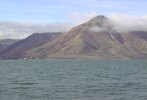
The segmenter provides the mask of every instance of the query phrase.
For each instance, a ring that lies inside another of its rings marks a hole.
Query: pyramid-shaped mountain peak
[[[102,27],[107,24],[108,24],[109,19],[106,17],[102,15],[97,15],[99,16],[96,16],[88,21],[86,24],[91,25],[97,27],[95,26]]]
[[[81,58],[86,58],[107,59],[117,59],[142,58],[147,58],[147,39],[144,37],[147,37],[147,32],[134,31],[130,31],[125,33],[121,32],[116,32],[112,30],[111,29],[111,19],[101,15],[99,15],[84,23],[73,28],[69,31],[65,33],[53,36],[48,36],[40,34],[40,35],[36,34],[29,37],[10,46],[3,51],[5,52],[1,52],[0,57],[0,58],[4,59],[15,58],[64,58]]]
[[[102,15],[98,15],[96,16],[90,20],[89,21],[89,22],[93,22],[104,21],[108,20],[108,18]]]

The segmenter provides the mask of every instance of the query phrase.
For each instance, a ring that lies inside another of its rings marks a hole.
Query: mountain
[[[2,51],[9,46],[18,41],[18,39],[3,39],[1,40],[0,41],[0,53]]]
[[[27,49],[29,43],[33,43],[38,44],[37,42],[38,40],[34,41],[28,37],[28,38],[33,41],[28,41],[28,45],[27,43],[26,46],[22,45],[21,46],[21,50],[16,50],[14,47],[13,51],[11,48],[7,48],[4,55],[6,58],[15,57],[20,57],[33,58],[83,58],[104,59],[140,59],[147,58],[147,32],[143,31],[135,31],[119,32],[115,30],[114,29],[110,19],[104,16],[100,15],[93,18],[87,22],[72,28],[71,30],[60,35],[59,36],[58,34],[56,38],[51,38],[51,40],[46,41],[39,45],[33,45],[35,46],[31,48],[26,50],[26,47]],[[22,50],[26,53],[21,52],[17,52]]]
[[[50,32],[48,33],[35,33],[24,39],[16,42],[5,49],[1,52],[0,53],[2,59],[6,59],[17,58],[22,58],[26,57],[26,52],[31,49],[36,48],[41,45],[45,43],[46,42],[50,41],[62,33],[58,32]]]
[[[128,32],[126,33],[116,32],[111,24],[109,19],[104,16],[97,16],[87,22],[73,28],[68,32],[63,34],[59,37],[36,48],[28,51],[27,53],[27,57],[32,57],[51,58],[88,58],[107,59],[120,59],[139,58],[146,58],[147,56],[147,52],[146,54],[147,48],[147,32],[137,31]]]

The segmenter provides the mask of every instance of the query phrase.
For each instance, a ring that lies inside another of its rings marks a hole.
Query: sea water
[[[86,60],[62,59],[55,59],[53,60],[1,60],[0,63],[0,100],[147,100],[147,60],[107,60]]]

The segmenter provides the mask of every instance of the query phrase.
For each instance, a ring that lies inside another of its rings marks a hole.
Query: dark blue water
[[[109,61],[87,60],[9,60],[5,61],[3,59],[0,63],[0,100],[147,100],[147,60],[142,60],[114,61]]]

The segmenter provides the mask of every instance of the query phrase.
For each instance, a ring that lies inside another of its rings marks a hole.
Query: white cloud
[[[65,32],[69,30],[74,26],[81,24],[87,21],[97,15],[95,12],[91,12],[89,13],[72,13],[72,14],[68,16],[67,21],[69,18],[69,24],[68,22],[66,23],[56,22],[58,23],[42,23],[34,24],[30,22],[20,22],[4,21],[0,21],[0,39],[11,38],[24,38],[32,34],[32,33],[36,33],[51,32]]]
[[[108,17],[111,19],[111,24],[115,27],[112,29],[116,29],[114,30],[124,32],[135,30],[134,31],[136,30],[141,31],[147,31],[147,27],[146,29],[147,23],[147,17],[145,16],[131,16],[124,14],[112,14]]]
[[[57,23],[49,24],[45,23],[35,24],[28,22],[23,22],[19,23],[8,21],[0,21],[0,39],[9,38],[23,38],[28,36],[33,33],[37,33],[38,31],[38,33],[47,32],[64,32],[69,30],[72,26],[71,24],[67,23]]]
[[[136,31],[147,31],[147,15],[141,16],[133,16],[126,14],[113,13],[108,16],[105,17],[108,17],[110,20],[110,25],[112,25],[114,30],[120,32]],[[97,13],[95,12],[92,12],[88,13],[74,13],[69,16],[69,18],[75,22],[74,26],[75,25],[81,24],[87,21],[96,16],[97,16]],[[91,31],[100,31],[101,29],[94,27],[89,30]]]
[[[89,20],[94,17],[98,15],[97,14],[96,12],[92,12],[88,13],[73,13],[68,16],[69,23],[51,23],[53,24],[44,23],[34,24],[30,22],[23,22],[17,23],[19,22],[4,21],[0,21],[0,39],[9,38],[24,38],[30,35],[30,34],[40,32],[38,33],[49,32],[64,32],[69,30],[74,26],[81,24],[88,21]],[[125,32],[133,30],[140,30],[147,31],[147,27],[146,29],[147,23],[147,17],[146,15],[142,16],[132,16],[125,14],[119,14],[115,13],[110,15],[107,17],[111,19],[110,23],[114,26],[113,29],[117,31]],[[101,29],[94,27],[90,30],[93,31],[100,31]]]
[[[88,30],[91,32],[99,32],[105,30],[102,28],[93,26],[94,27],[92,27]]]

